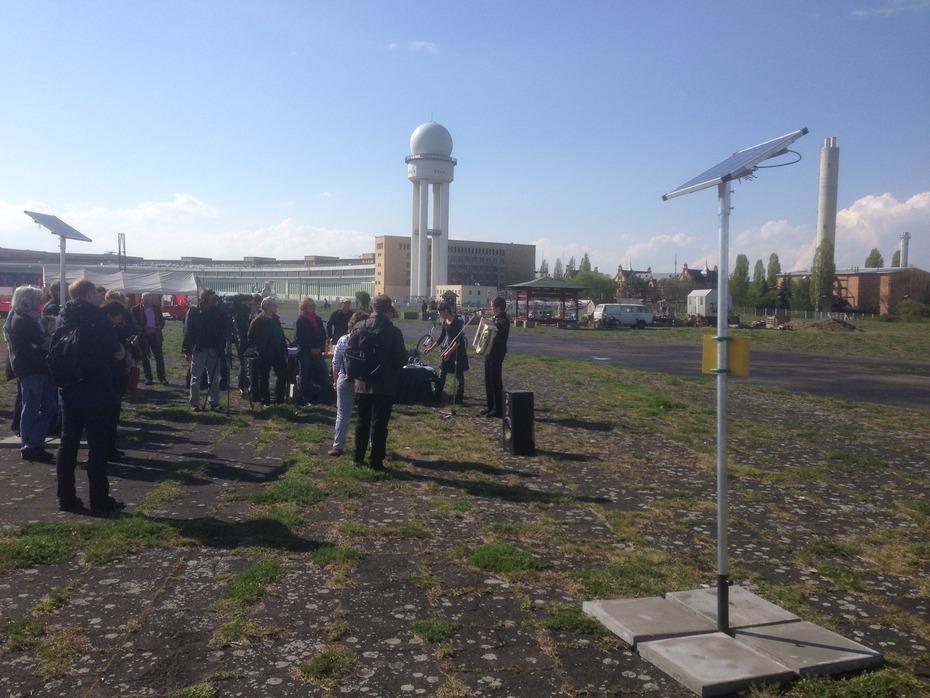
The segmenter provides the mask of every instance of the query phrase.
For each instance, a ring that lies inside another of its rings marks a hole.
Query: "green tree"
[[[750,281],[749,272],[749,261],[747,255],[740,254],[736,256],[736,261],[729,279],[729,291],[735,305],[739,306],[746,304]]]
[[[554,268],[552,275],[552,278],[557,279],[564,279],[563,265],[560,258],[558,258],[555,263]]]
[[[788,310],[791,306],[791,280],[789,275],[787,275],[782,279],[777,291],[777,308],[784,310]]]
[[[674,276],[659,282],[663,297],[666,301],[682,303],[686,302],[688,296],[695,286],[695,280],[689,275],[684,277]]]
[[[884,261],[882,255],[876,248],[872,248],[864,263],[864,268],[880,268],[884,266]]]
[[[544,257],[540,263],[539,272],[539,276],[548,276],[549,274],[548,262]]]
[[[584,289],[588,294],[590,299],[598,303],[609,302],[614,299],[615,288],[615,283],[613,279],[607,275],[592,271],[579,271],[571,280],[572,285]]]
[[[580,263],[579,272],[591,272],[591,264],[588,253],[585,252]]]
[[[812,268],[809,290],[809,297],[811,305],[818,310],[831,310],[833,298],[833,288],[835,277],[834,251],[832,243],[824,241],[816,251]]]
[[[623,298],[637,299],[642,297],[646,288],[647,282],[636,274],[630,271],[624,279],[620,286],[619,294]]]
[[[901,263],[900,262],[900,249],[893,251],[891,266],[894,267],[900,267]]]
[[[789,289],[789,306],[792,311],[801,310],[810,310],[814,307],[811,301],[811,285],[811,277],[805,277],[791,282]]]
[[[565,279],[571,279],[577,272],[576,261],[573,255],[566,264],[563,275]]]
[[[355,293],[356,308],[366,312],[370,312],[371,297],[369,293],[365,291],[359,291]]]
[[[778,276],[781,272],[780,260],[776,253],[772,253],[769,258],[766,278],[769,288],[777,288],[778,284]]]

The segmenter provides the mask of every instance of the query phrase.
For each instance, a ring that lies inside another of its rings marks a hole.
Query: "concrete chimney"
[[[900,255],[899,266],[905,269],[908,265],[908,253],[910,234],[906,231],[900,235]]]
[[[836,143],[836,137],[827,137],[821,150],[816,245],[815,250],[820,248],[821,244],[826,241],[830,242],[835,252],[836,220],[837,209],[839,149]]]

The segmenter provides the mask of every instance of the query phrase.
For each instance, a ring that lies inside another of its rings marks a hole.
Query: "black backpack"
[[[345,362],[346,374],[349,379],[370,382],[376,382],[382,375],[385,358],[384,356],[385,350],[380,331],[366,323],[360,327],[356,327],[349,336],[345,352]]]
[[[47,360],[51,382],[58,387],[67,387],[75,385],[82,381],[84,376],[81,354],[81,338],[80,327],[59,328],[52,337]]]

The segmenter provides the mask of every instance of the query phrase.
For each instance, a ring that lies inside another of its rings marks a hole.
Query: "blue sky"
[[[374,234],[408,234],[411,199],[403,160],[413,128],[432,117],[451,130],[459,163],[452,188],[450,229],[453,238],[537,243],[539,258],[590,254],[594,264],[612,273],[618,263],[669,271],[674,263],[716,262],[716,197],[711,190],[663,203],[660,195],[737,149],[807,126],[812,132],[796,144],[804,159],[796,166],[762,172],[756,181],[734,186],[733,250],[755,258],[778,252],[786,268],[802,268],[810,259],[816,216],[819,147],[826,136],[837,136],[841,151],[837,263],[860,264],[874,245],[889,259],[902,230],[911,231],[911,264],[930,266],[930,1],[585,3],[553,2],[4,2],[0,44],[0,154],[0,245],[55,250],[55,242],[21,213],[27,207],[58,214],[96,240],[81,249],[113,250],[118,232],[126,232],[129,252],[150,257],[335,254],[370,252]]]

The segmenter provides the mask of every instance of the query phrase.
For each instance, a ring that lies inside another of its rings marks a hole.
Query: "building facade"
[[[448,240],[448,283],[443,285],[466,286],[487,286],[499,289],[512,284],[533,279],[535,275],[535,245],[527,244]],[[410,236],[379,236],[375,238],[374,283],[375,294],[385,293],[393,298],[405,298],[409,295],[410,267]],[[436,296],[432,279],[427,279],[431,296]]]

